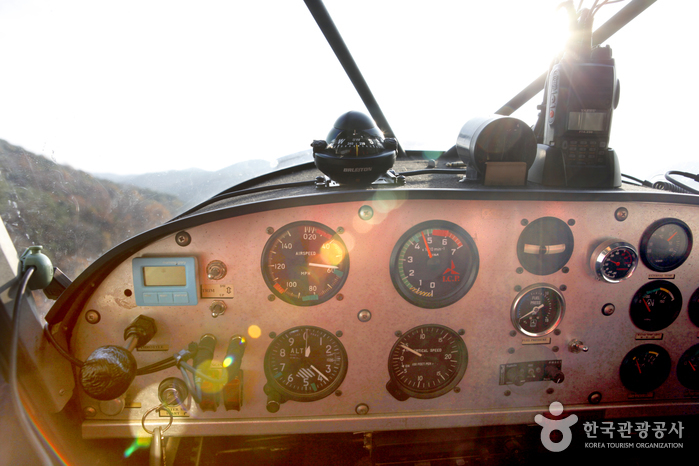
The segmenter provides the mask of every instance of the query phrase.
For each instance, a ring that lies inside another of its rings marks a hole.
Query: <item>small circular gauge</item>
[[[685,387],[691,390],[699,390],[699,344],[696,344],[683,353],[678,362],[676,370],[678,381]]]
[[[321,328],[310,326],[300,326],[285,331],[276,337],[267,349],[264,360],[264,369],[268,385],[286,399],[297,401],[315,401],[327,396],[340,386],[346,374],[348,365],[347,355],[343,345],[335,335]]]
[[[692,246],[692,233],[688,226],[683,222],[677,219],[662,219],[655,222],[643,233],[640,246],[641,259],[646,266],[654,271],[665,272],[673,270],[681,265],[689,256]]]
[[[673,283],[662,280],[659,280],[647,283],[638,290],[632,299],[630,307],[630,317],[635,326],[642,330],[649,331],[656,331],[664,329],[674,322],[681,310],[682,306],[682,296],[680,291]]]
[[[443,221],[428,221],[417,225],[402,235],[392,252],[390,262],[391,277],[395,288],[408,302],[424,308],[440,308],[454,303],[466,294],[476,280],[479,264],[479,256],[475,243],[470,235],[462,228],[454,223]]]
[[[520,235],[517,246],[518,259],[523,268],[534,275],[549,275],[561,269],[568,261],[573,253],[574,239],[570,227],[560,219],[553,217],[543,217],[533,221],[526,226]]]
[[[526,288],[519,293],[513,302],[511,309],[511,317],[514,327],[525,335],[533,337],[543,336],[553,331],[563,318],[565,307],[565,301],[563,296],[555,287],[545,284],[535,284]]]
[[[349,270],[349,257],[346,246],[338,234],[327,226],[315,222],[303,221],[289,224],[276,231],[268,240],[263,251],[261,262],[262,275],[269,289],[278,297],[288,303],[300,306],[310,306],[322,303],[333,297],[341,288],[347,278]]]
[[[394,345],[389,355],[388,368],[391,380],[386,387],[392,395],[398,390],[407,397],[411,397],[425,399],[438,397],[450,391],[460,382],[466,370],[468,362],[468,355],[466,345],[460,336],[453,330],[444,326],[433,324],[419,326],[411,329],[401,336]]]
[[[590,264],[598,280],[603,280],[609,283],[618,283],[632,276],[638,263],[638,254],[635,248],[629,243],[617,240],[608,240],[600,244],[594,251],[591,257]]]
[[[671,360],[668,352],[663,348],[654,344],[645,344],[632,349],[624,358],[621,364],[619,372],[622,384],[629,390],[638,393],[647,393],[661,386],[669,376],[671,368]]]
[[[691,322],[695,325],[699,327],[699,288],[691,295],[688,306],[688,314]]]

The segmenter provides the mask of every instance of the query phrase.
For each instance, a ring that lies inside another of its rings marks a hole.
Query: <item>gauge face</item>
[[[637,393],[647,393],[657,388],[663,384],[668,377],[671,369],[671,360],[667,351],[663,348],[657,345],[651,344],[645,344],[635,348],[628,353],[623,360],[620,367],[620,376],[622,384],[628,389]]]
[[[688,308],[688,314],[690,319],[693,324],[699,327],[699,287],[692,295],[689,301]]]
[[[416,327],[403,334],[394,345],[389,356],[388,368],[391,381],[403,392],[409,396],[424,399],[438,397],[453,389],[461,380],[466,370],[468,362],[468,355],[466,346],[461,337],[455,331],[440,325],[430,324]]]
[[[596,248],[591,257],[591,265],[598,279],[611,283],[617,283],[632,276],[638,263],[638,255],[635,248],[630,244],[622,241],[614,240],[610,240],[602,243]]]
[[[278,297],[288,303],[300,306],[310,306],[322,303],[333,297],[341,288],[347,278],[349,270],[349,256],[344,242],[333,230],[326,226],[315,222],[305,221],[292,223],[279,229],[269,238],[264,249],[261,262],[262,275],[269,289]]]
[[[440,308],[454,303],[466,294],[476,279],[479,263],[478,252],[474,241],[464,229],[453,223],[444,221],[429,221],[417,225],[402,235],[392,252],[390,265],[391,277],[395,288],[407,301],[424,308]]]
[[[520,264],[529,272],[536,275],[549,275],[561,269],[568,261],[573,253],[574,239],[570,227],[560,219],[553,217],[544,217],[535,220],[527,225],[518,239],[517,252]]]
[[[699,344],[696,344],[683,353],[678,362],[676,372],[679,382],[685,387],[692,390],[699,390]]]
[[[310,326],[301,326],[287,330],[276,337],[266,351],[264,362],[265,375],[270,386],[288,399],[299,401],[315,401],[327,396],[340,386],[346,374],[348,364],[347,355],[343,345],[335,335],[321,328]]]
[[[685,223],[676,219],[663,219],[653,223],[643,234],[641,242],[641,259],[647,267],[655,271],[664,272],[673,270],[681,265],[689,256],[692,246],[692,236],[691,231]]]
[[[555,287],[545,284],[535,284],[524,289],[516,297],[511,308],[511,317],[514,327],[523,334],[533,337],[543,336],[553,331],[563,318],[565,307],[565,301],[562,295]]]
[[[682,297],[680,291],[673,283],[667,281],[657,280],[646,284],[637,291],[632,300],[630,307],[630,314],[632,321],[639,329],[647,331],[657,331],[665,328],[674,322],[681,310],[682,306]]]

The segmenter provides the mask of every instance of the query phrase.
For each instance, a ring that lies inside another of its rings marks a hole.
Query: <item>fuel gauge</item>
[[[622,384],[628,389],[637,393],[647,393],[656,389],[662,385],[668,377],[671,369],[671,359],[668,352],[663,348],[654,344],[644,344],[633,349],[626,355],[621,364],[619,372]]]
[[[556,288],[547,284],[535,284],[526,288],[519,293],[512,304],[511,313],[512,322],[515,328],[525,335],[533,337],[543,336],[553,331],[562,319],[565,309],[565,300]]]

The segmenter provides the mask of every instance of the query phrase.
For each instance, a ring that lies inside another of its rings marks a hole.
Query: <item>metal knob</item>
[[[589,349],[589,347],[584,345],[580,340],[574,339],[569,344],[569,351],[573,353],[587,352]]]

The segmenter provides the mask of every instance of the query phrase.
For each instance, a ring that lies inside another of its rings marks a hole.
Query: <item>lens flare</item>
[[[258,338],[261,336],[262,332],[260,327],[256,325],[251,325],[248,329],[247,331],[249,336],[254,339]]]
[[[128,458],[136,451],[143,448],[148,448],[150,445],[152,440],[151,437],[136,437],[130,446],[125,450],[124,454],[124,458]]]

